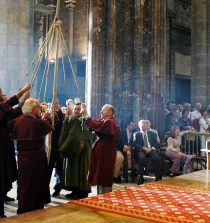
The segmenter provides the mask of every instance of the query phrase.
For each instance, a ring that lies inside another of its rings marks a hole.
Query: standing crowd
[[[91,186],[97,186],[97,193],[100,194],[112,191],[113,182],[120,182],[120,170],[123,165],[123,178],[128,182],[128,170],[134,157],[137,162],[139,179],[137,184],[144,184],[144,177],[145,162],[148,157],[152,160],[152,169],[155,175],[155,180],[158,181],[162,179],[162,168],[160,148],[160,139],[156,130],[152,129],[149,120],[140,120],[138,124],[139,131],[135,131],[135,123],[129,121],[125,129],[120,129],[114,117],[115,110],[111,104],[106,104],[101,108],[101,118],[92,118],[87,113],[86,106],[79,99],[71,100],[67,100],[67,107],[60,107],[58,100],[54,103],[55,109],[54,123],[52,122],[50,112],[50,106],[46,103],[42,103],[38,100],[30,97],[31,84],[27,84],[24,89],[20,91],[14,96],[8,99],[0,89],[0,203],[0,216],[5,218],[4,209],[4,203],[7,197],[7,193],[12,187],[12,182],[17,181],[18,214],[44,208],[44,204],[50,203],[50,196],[49,185],[54,167],[55,168],[56,182],[52,196],[58,196],[63,188],[64,189],[72,192],[65,196],[72,199],[86,198],[91,191]],[[171,171],[171,177],[175,174],[186,161],[192,158],[180,151],[180,141],[181,135],[187,133],[199,123],[201,131],[208,128],[208,124],[205,125],[206,121],[205,112],[199,110],[199,105],[192,112],[186,109],[173,111],[169,104],[166,111],[167,118],[166,127],[170,132],[165,156],[174,161]],[[15,143],[17,150],[17,167],[16,162],[14,144]],[[185,131],[180,133],[179,129]]]

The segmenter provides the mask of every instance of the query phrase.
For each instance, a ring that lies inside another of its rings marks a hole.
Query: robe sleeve
[[[19,102],[19,101],[16,95],[15,95],[11,97],[4,103],[6,103],[10,106],[12,107],[20,103]]]
[[[116,123],[115,123],[114,119],[98,119],[88,118],[85,123],[86,123],[86,125],[94,131],[100,133],[107,135],[111,135],[112,136],[116,135],[117,129]]]
[[[7,112],[12,110],[12,108],[7,104],[3,102],[1,102],[0,105],[0,121]]]

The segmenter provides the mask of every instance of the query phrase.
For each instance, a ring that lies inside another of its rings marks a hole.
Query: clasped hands
[[[150,153],[153,149],[150,147],[143,147],[144,152],[146,153]]]
[[[86,116],[88,115],[87,111],[86,104],[82,103],[81,106],[81,110],[80,114]]]
[[[127,145],[124,145],[123,150],[123,152],[127,152],[127,154],[131,154],[131,147]]]

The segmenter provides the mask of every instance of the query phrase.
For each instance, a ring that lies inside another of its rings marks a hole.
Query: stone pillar
[[[118,111],[118,116],[121,121],[121,126],[124,127],[128,121],[133,121],[133,106],[134,100],[136,96],[136,93],[134,89],[134,50],[134,16],[135,12],[134,7],[134,0],[125,0],[120,2],[119,1],[117,8],[118,8],[117,19],[117,31],[118,35],[116,41],[117,47],[120,53],[119,57],[120,63],[119,65],[121,68],[117,74],[117,78],[120,79],[120,85],[118,89],[120,96],[120,102]]]
[[[19,86],[21,82],[24,78],[28,68],[32,60],[33,50],[33,29],[34,5],[34,1],[22,0],[9,1],[5,0],[1,0],[0,5],[1,16],[0,25],[0,42],[1,46],[0,57],[1,62],[0,65],[0,78],[1,86],[4,92],[9,96],[17,92]],[[7,81],[5,81],[5,77],[7,77]]]
[[[166,89],[166,71],[165,73],[166,67],[166,32],[165,34],[166,26],[166,2],[161,0],[155,0],[157,1],[152,1],[153,3],[152,7],[153,11],[152,23],[153,39],[152,67],[151,72],[151,96],[150,119],[152,124],[159,132],[161,137],[163,136],[164,126],[164,110],[165,100],[164,100]]]
[[[210,26],[209,21],[210,5],[209,1],[205,0],[200,1],[198,0],[192,0],[192,32],[191,36],[192,40],[192,65],[191,98],[191,103],[201,102],[204,107],[208,101],[209,104],[210,98],[210,92],[209,88],[210,84],[210,67],[209,62],[210,58],[209,51],[210,36],[209,31]]]
[[[118,120],[126,121],[132,119],[133,97],[133,82],[132,78],[133,72],[133,55],[134,57],[133,48],[133,35],[134,21],[133,17],[134,9],[133,0],[120,2],[118,1],[96,1],[92,0],[92,7],[89,13],[90,15],[92,12],[92,22],[93,26],[89,34],[89,45],[92,41],[92,49],[91,62],[89,57],[88,66],[92,63],[91,74],[91,82],[92,84],[90,94],[91,92],[91,101],[90,105],[92,114],[98,116],[102,105],[106,103],[110,103],[114,105],[116,109],[116,116]],[[88,51],[90,52],[90,47]]]
[[[88,0],[76,0],[75,3],[75,7],[74,12],[70,12],[74,14],[73,19],[73,33],[70,34],[74,36],[72,36],[69,38],[73,38],[73,46],[72,53],[73,57],[75,57],[79,59],[86,57],[87,57],[87,43],[88,23],[87,19],[88,9]]]
[[[107,17],[105,18],[107,22],[105,29],[107,34],[105,38],[108,38],[106,39],[101,40],[106,43],[105,61],[104,59],[105,67],[104,76],[105,80],[104,85],[104,94],[105,92],[104,99],[104,103],[109,103],[115,105],[116,98],[116,87],[117,89],[116,82],[116,75],[118,68],[118,62],[116,58],[117,56],[117,25],[116,21],[117,15],[117,8],[116,0],[112,1],[108,1],[107,5],[104,7],[106,7]]]
[[[152,24],[153,13],[152,9],[153,5],[152,4],[153,0],[145,0],[141,1],[141,12],[142,10],[141,17],[141,26],[140,26],[142,34],[141,37],[143,42],[142,43],[142,49],[141,53],[142,61],[140,61],[141,65],[141,71],[139,75],[140,81],[140,90],[139,94],[140,100],[140,108],[141,108],[139,116],[144,119],[150,119],[149,114],[150,116],[151,106],[151,87],[152,89],[151,80],[152,66],[153,60],[152,62],[153,46],[153,29]]]
[[[98,0],[89,0],[89,31],[88,48],[87,75],[88,81],[87,79],[86,95],[86,99],[89,111],[92,116],[98,117],[100,112],[101,107],[104,103],[105,78],[104,74],[105,66],[105,39],[106,33],[105,26],[106,22],[105,17],[105,2]]]

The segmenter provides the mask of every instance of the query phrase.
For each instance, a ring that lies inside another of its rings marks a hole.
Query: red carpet
[[[210,222],[210,195],[207,191],[192,189],[188,189],[155,183],[147,183],[147,184],[113,192],[84,199],[73,201],[71,203],[78,205],[96,209],[128,216],[150,221],[153,222]]]

